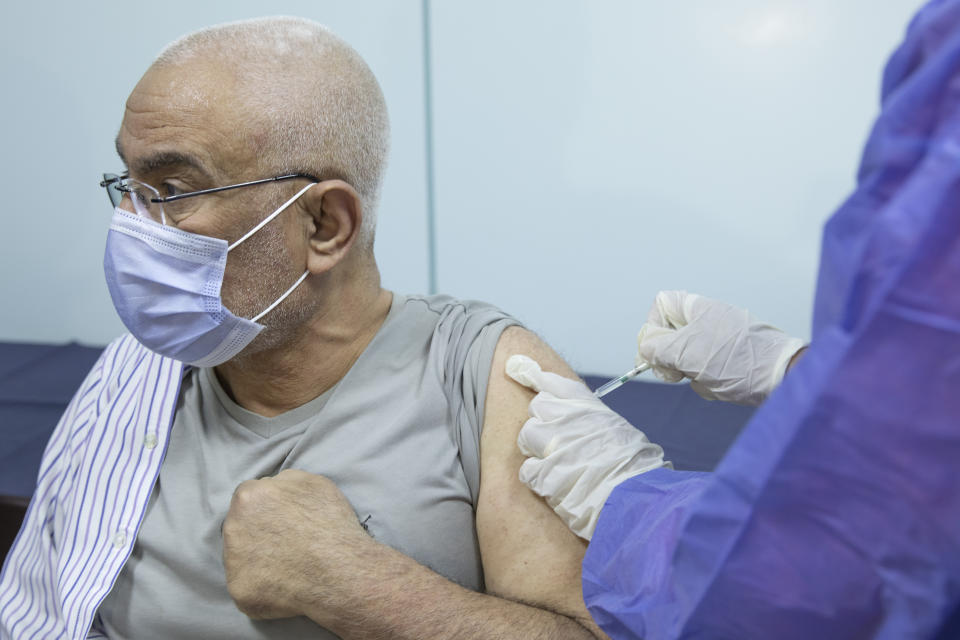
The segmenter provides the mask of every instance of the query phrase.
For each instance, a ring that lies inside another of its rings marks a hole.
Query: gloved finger
[[[684,313],[686,300],[691,294],[681,290],[659,291],[648,314],[647,323],[654,326],[670,328],[678,328],[686,325],[688,321]]]
[[[690,385],[692,390],[693,390],[704,399],[712,401],[717,399],[717,395],[706,386],[696,381],[691,381]]]
[[[556,425],[545,423],[538,418],[534,417],[526,421],[518,434],[517,443],[520,450],[525,456],[546,457],[554,449],[558,430]]]
[[[711,308],[719,304],[727,305],[718,301],[693,293],[685,293],[681,302],[681,307],[678,314],[683,317],[684,326],[693,323]]]
[[[647,364],[654,365],[658,364],[657,359],[657,352],[662,345],[666,338],[675,334],[676,330],[671,328],[659,326],[651,323],[646,323],[640,327],[637,337],[637,353],[635,359],[635,365]]]
[[[684,373],[678,369],[674,352],[671,348],[676,338],[677,330],[653,325],[648,323],[642,327],[638,335],[638,350],[635,359],[635,365],[650,364],[656,376],[668,382],[678,382],[684,378]]]
[[[564,499],[575,485],[579,476],[576,465],[571,465],[568,460],[558,460],[552,457],[542,458],[531,457],[524,461],[518,473],[520,480],[538,495],[545,499],[548,505],[554,508]]]
[[[565,430],[569,431],[569,427],[577,423],[579,417],[599,410],[605,410],[606,406],[584,385],[582,389],[577,391],[579,397],[567,398],[560,398],[547,391],[542,391],[533,398],[529,405],[529,415],[538,419],[544,423],[555,425],[562,425]]]
[[[549,372],[544,372],[538,363],[527,356],[520,354],[515,354],[508,359],[506,365],[506,374],[520,384],[538,392],[546,391],[559,398],[585,398],[592,397],[592,393],[586,385],[580,381],[574,380]]]
[[[654,366],[652,369],[656,377],[665,382],[672,383],[677,383],[682,381],[685,377],[683,373],[673,369]]]
[[[554,510],[573,532],[581,538],[590,543],[599,517],[600,509],[592,505],[587,508],[567,509],[565,505],[562,503],[554,506]]]
[[[515,354],[508,358],[505,369],[507,375],[520,384],[538,392],[542,390],[540,384],[541,378],[543,373],[541,368],[537,362],[527,356],[519,354]]]
[[[536,457],[530,457],[523,462],[519,470],[519,478],[522,483],[528,487],[538,495],[544,497],[543,485],[542,480],[543,460]]]

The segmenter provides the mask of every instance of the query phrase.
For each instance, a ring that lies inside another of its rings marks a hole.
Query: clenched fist
[[[223,556],[228,590],[240,610],[252,618],[276,618],[307,615],[323,626],[331,626],[342,609],[349,608],[349,587],[360,571],[352,570],[363,560],[365,550],[378,545],[363,530],[350,503],[333,482],[325,477],[298,470],[284,470],[276,476],[247,481],[239,485],[235,491],[223,527]]]

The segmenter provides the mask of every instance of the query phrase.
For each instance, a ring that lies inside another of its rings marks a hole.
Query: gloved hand
[[[703,397],[756,406],[762,403],[781,381],[791,360],[805,345],[804,341],[789,336],[773,326],[761,322],[746,310],[715,300],[683,291],[663,291],[658,294],[638,337],[637,364],[649,363],[658,376],[669,382],[677,382],[686,377],[692,379],[691,387]]]
[[[648,440],[645,435],[595,397],[584,383],[543,371],[537,363],[525,355],[512,355],[506,363],[506,373],[517,382],[538,392],[530,404],[530,417],[518,435],[518,447],[529,458],[520,466],[520,480],[546,501],[575,534],[588,540],[592,537],[601,509],[612,490],[624,480],[652,469],[671,465],[664,461],[662,448]]]

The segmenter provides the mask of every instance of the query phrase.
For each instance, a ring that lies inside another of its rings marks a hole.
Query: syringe
[[[645,363],[644,364],[634,368],[624,374],[605,383],[594,392],[595,397],[601,398],[624,384],[631,379],[651,368],[649,364]]]

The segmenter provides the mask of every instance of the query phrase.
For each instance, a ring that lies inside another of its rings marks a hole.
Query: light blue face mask
[[[246,240],[288,207],[315,183],[311,183],[230,246],[224,240],[188,232],[160,223],[116,207],[107,238],[104,266],[107,285],[115,307],[124,325],[139,342],[154,352],[197,367],[213,367],[228,361],[245,348],[266,327],[256,322],[276,307],[304,281],[309,272],[305,271],[294,284],[271,305],[251,319],[237,317],[223,306],[220,294],[228,252]]]

